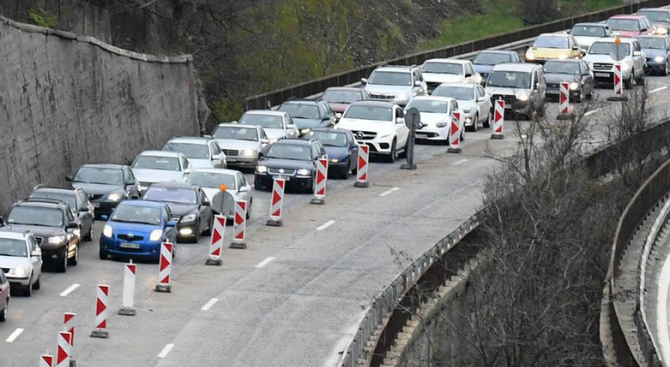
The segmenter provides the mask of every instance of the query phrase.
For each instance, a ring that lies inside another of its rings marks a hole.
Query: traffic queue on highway
[[[591,98],[597,85],[613,85],[615,65],[620,66],[626,89],[644,83],[646,75],[668,75],[670,68],[670,9],[641,9],[637,15],[615,16],[604,23],[579,23],[566,33],[540,35],[522,57],[516,51],[484,50],[470,60],[432,59],[419,66],[382,65],[361,81],[361,87],[344,86],[327,88],[319,98],[290,99],[272,109],[246,111],[237,121],[218,124],[209,136],[197,137],[173,137],[159,150],[144,150],[128,165],[96,162],[82,165],[58,187],[36,186],[28,198],[14,203],[6,218],[0,218],[0,320],[7,320],[10,293],[29,297],[42,286],[42,269],[63,272],[79,263],[79,249],[83,242],[98,241],[100,260],[123,259],[158,261],[162,243],[197,243],[201,236],[211,235],[216,214],[234,219],[234,210],[218,214],[212,204],[217,194],[225,190],[236,201],[245,200],[247,219],[254,208],[254,191],[271,189],[275,180],[282,179],[289,190],[315,193],[319,160],[328,160],[328,178],[347,179],[358,170],[358,156],[364,152],[391,163],[409,150],[411,135],[404,118],[410,108],[419,110],[421,123],[415,135],[417,141],[435,141],[448,146],[454,144],[450,137],[452,124],[460,124],[458,141],[466,138],[465,130],[473,132],[493,126],[495,100],[504,100],[506,112],[514,118],[543,116],[549,96],[558,96],[560,83],[569,83],[569,99],[578,102]],[[95,226],[102,226],[100,238],[94,238]],[[245,171],[253,173],[253,182],[248,181]],[[459,112],[462,118],[454,119],[454,112]]]

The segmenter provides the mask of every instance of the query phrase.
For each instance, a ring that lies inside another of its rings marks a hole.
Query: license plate
[[[100,207],[100,203],[92,203],[93,207],[97,208]]]
[[[608,73],[595,73],[595,76],[598,77],[610,77],[610,74]]]
[[[559,91],[557,90],[547,90],[546,93],[549,94],[559,94]]]
[[[140,244],[136,243],[122,243],[118,246],[121,248],[134,249],[138,249],[140,248]]]
[[[425,139],[429,137],[425,134],[416,134],[416,138],[418,138]]]
[[[290,181],[290,177],[288,176],[277,175],[273,176],[273,179],[282,179],[286,181]]]
[[[230,163],[238,162],[237,161],[237,159],[226,158],[226,161]]]

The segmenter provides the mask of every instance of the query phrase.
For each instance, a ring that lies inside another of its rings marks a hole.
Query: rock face
[[[36,184],[63,186],[64,175],[73,173],[79,165],[92,162],[128,163],[141,151],[147,149],[160,149],[167,140],[176,135],[196,135],[199,131],[197,89],[191,56],[160,57],[138,54],[113,47],[92,38],[14,22],[0,17],[0,100],[0,213],[6,213],[13,202],[27,196]]]

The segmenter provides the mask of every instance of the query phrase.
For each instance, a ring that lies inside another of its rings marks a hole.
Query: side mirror
[[[38,248],[31,253],[31,257],[40,257],[42,256],[41,251],[38,246]]]
[[[336,112],[335,117],[337,120],[341,119],[342,115],[342,113],[337,113]]]
[[[472,77],[472,74],[468,73],[467,73],[463,76],[466,78]]]
[[[134,180],[128,180],[126,184],[127,186],[131,186],[136,184],[136,181]]]
[[[642,55],[641,51],[634,51],[633,56],[638,56],[638,57]]]
[[[477,100],[477,102],[484,102],[486,101],[486,97],[479,97]]]
[[[249,190],[250,189],[246,186],[242,186],[239,188],[239,192],[248,192]]]
[[[540,84],[541,83],[536,83],[535,86],[534,90],[539,90]]]
[[[76,222],[72,222],[67,225],[66,229],[78,229],[79,227],[79,226]]]
[[[368,79],[366,78],[362,78],[361,80],[361,84],[364,85],[366,85],[368,83]]]
[[[415,81],[414,86],[417,87],[421,87],[423,86],[422,82],[418,81]]]
[[[87,206],[83,206],[80,208],[80,212],[87,212],[89,211],[89,207]]]
[[[67,182],[71,182],[73,181],[73,177],[71,176],[66,176],[65,179]]]
[[[210,135],[203,135],[203,137],[208,138],[212,138],[212,136]]]
[[[176,222],[171,220],[166,223],[166,227],[176,227]]]
[[[207,206],[205,207],[211,206],[211,202],[207,199],[204,199],[202,202],[202,206]]]
[[[101,215],[101,220],[106,221],[110,218],[106,215]]]
[[[578,46],[574,46],[573,45],[572,50],[575,51],[579,50],[579,47]]]
[[[191,169],[189,168],[185,168],[183,172],[187,175],[191,173]]]
[[[404,124],[405,122],[404,118],[402,117],[397,117],[396,120],[396,124]]]
[[[269,139],[265,138],[261,139],[260,140],[261,144],[269,144]]]
[[[217,155],[213,155],[211,159],[212,160],[220,160],[221,158],[221,154],[215,154]]]

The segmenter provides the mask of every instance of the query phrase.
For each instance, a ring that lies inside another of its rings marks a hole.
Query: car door
[[[41,275],[43,263],[42,257],[41,250],[34,236],[31,234],[27,236],[27,240],[29,248],[30,261],[32,265],[33,271],[33,279],[39,279],[40,274]]]
[[[595,82],[594,81],[593,75],[587,62],[581,61],[580,64],[581,76],[581,80],[585,95],[586,94],[592,94],[593,92]]]
[[[488,117],[489,113],[491,109],[491,103],[490,98],[486,98],[486,93],[483,87],[477,85],[476,90],[477,105],[480,121],[485,121]]]
[[[200,224],[200,230],[203,231],[209,227],[210,223],[210,219],[212,216],[211,205],[208,200],[205,193],[201,188],[197,188],[197,192],[199,208]]]
[[[397,148],[400,149],[404,148],[408,138],[409,130],[404,122],[396,122],[397,118],[403,118],[404,116],[403,110],[400,107],[396,106],[394,108],[394,117],[392,123],[396,124],[395,125],[397,141]]]
[[[644,67],[646,63],[646,59],[644,54],[642,52],[641,46],[638,40],[633,40],[632,44],[633,48],[633,60],[636,71],[639,75],[643,74],[644,72]]]
[[[345,133],[347,137],[348,147],[349,145],[350,159],[350,170],[357,169],[358,159],[359,147],[352,132],[346,129]]]
[[[83,190],[76,190],[75,193],[78,210],[77,214],[82,224],[82,235],[87,234],[91,231],[93,221],[94,221],[93,207],[89,201],[87,196]]]

